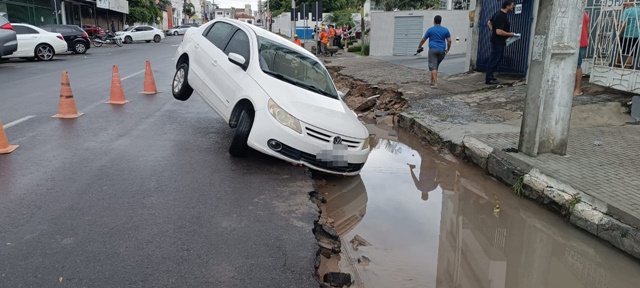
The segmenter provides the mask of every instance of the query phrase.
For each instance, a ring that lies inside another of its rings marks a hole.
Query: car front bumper
[[[248,141],[248,145],[254,149],[266,154],[286,161],[291,163],[304,165],[312,169],[328,173],[349,176],[358,175],[367,160],[368,156],[370,152],[370,148],[363,149],[359,148],[350,148],[341,152],[346,154],[346,158],[339,161],[323,161],[318,159],[317,155],[322,152],[331,151],[333,146],[329,143],[325,143],[307,135],[305,127],[302,135],[283,125],[276,121],[265,109],[256,111],[254,121]],[[280,149],[273,149],[268,143],[274,140],[278,142]]]

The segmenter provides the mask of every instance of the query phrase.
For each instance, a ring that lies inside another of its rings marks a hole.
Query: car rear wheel
[[[174,36],[178,36],[179,35],[178,31],[174,31],[173,34]]]
[[[250,112],[245,109],[241,113],[239,117],[238,125],[236,128],[235,133],[229,148],[229,152],[232,156],[239,157],[243,157],[247,155],[248,149],[249,147],[247,143],[250,132],[252,127],[253,121],[253,117]]]
[[[193,92],[193,88],[188,84],[188,73],[189,67],[187,63],[182,63],[178,68],[174,76],[172,83],[172,91],[174,98],[181,101],[185,101],[189,99]]]
[[[125,43],[127,44],[131,44],[133,41],[131,36],[126,36],[124,40]]]
[[[75,42],[73,47],[73,51],[78,54],[85,54],[87,50],[87,45],[83,43],[79,42]]]
[[[35,56],[38,60],[47,61],[48,61],[54,58],[55,52],[51,46],[47,44],[39,44],[35,49]]]
[[[153,40],[155,43],[159,43],[161,40],[161,36],[159,35],[155,35]]]

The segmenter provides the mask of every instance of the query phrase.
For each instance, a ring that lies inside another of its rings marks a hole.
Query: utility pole
[[[291,0],[292,9],[291,14],[292,12],[292,19],[291,38],[293,38],[294,33],[295,35],[296,22],[295,20],[296,18],[295,0]]]

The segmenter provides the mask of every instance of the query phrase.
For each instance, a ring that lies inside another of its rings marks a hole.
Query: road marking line
[[[3,128],[6,129],[21,123],[26,121],[30,119],[35,117],[34,115],[30,115],[14,121],[3,125]]]
[[[140,70],[142,71],[139,71],[135,73],[122,78],[121,77],[121,81],[123,81],[132,77],[136,76],[145,72],[145,70]]]

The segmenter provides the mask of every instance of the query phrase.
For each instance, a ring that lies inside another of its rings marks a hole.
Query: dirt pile
[[[408,102],[403,98],[403,94],[397,91],[397,87],[392,85],[385,86],[379,85],[371,85],[365,82],[339,74],[341,67],[328,67],[330,73],[338,89],[346,94],[344,99],[348,106],[356,112],[361,120],[367,123],[382,123],[392,126],[396,123],[396,115],[407,109],[409,106]]]

